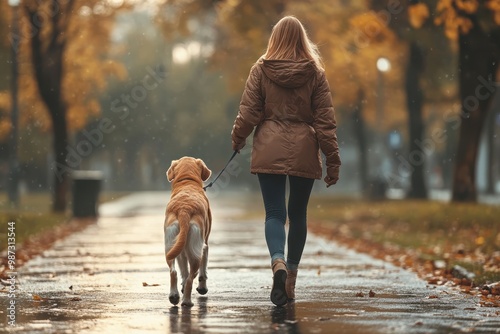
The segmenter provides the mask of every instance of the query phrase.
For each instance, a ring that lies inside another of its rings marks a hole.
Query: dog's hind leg
[[[179,302],[180,298],[179,292],[177,286],[177,273],[175,267],[175,258],[170,260],[166,260],[169,268],[170,274],[170,286],[169,299],[172,304],[176,306]],[[165,227],[164,231],[165,253],[165,257],[167,257],[167,254],[172,247],[175,243],[175,240],[179,232],[179,227],[177,221],[175,223],[167,227]]]
[[[200,271],[198,280],[199,282],[197,289],[198,293],[202,294],[200,295],[204,295],[208,292],[207,283],[207,274],[208,254],[209,248],[207,244],[205,244],[203,248],[203,253],[201,261]]]
[[[175,258],[174,260],[168,261],[167,262],[170,269],[170,289],[169,298],[170,302],[174,305],[176,305],[179,303],[180,297],[177,286],[177,273],[175,269]]]
[[[184,287],[189,274],[188,265],[188,261],[185,253],[184,251],[179,254],[178,258],[177,258],[181,276],[181,293],[184,293]]]
[[[194,305],[191,300],[193,282],[197,275],[199,270],[203,251],[203,247],[204,243],[201,235],[199,226],[196,224],[191,224],[188,236],[188,242],[185,249],[185,254],[189,262],[189,274],[185,282],[184,289],[183,297],[181,305],[190,307]]]
[[[200,265],[200,261],[201,260],[194,258],[189,259],[190,272],[185,284],[184,288],[183,299],[181,305],[184,306],[190,307],[194,305],[192,301],[191,300],[191,296],[192,292],[193,282],[198,272],[198,270]]]

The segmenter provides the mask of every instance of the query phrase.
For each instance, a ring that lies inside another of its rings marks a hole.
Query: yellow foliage
[[[475,13],[477,10],[479,5],[478,0],[455,0],[455,4],[457,8],[458,9],[465,12],[469,14]]]
[[[10,95],[8,91],[3,91],[1,92],[0,93],[0,111],[5,111],[10,110],[11,106],[11,100]]]
[[[68,131],[76,131],[84,127],[89,119],[99,114],[100,106],[97,99],[99,92],[105,89],[110,76],[114,76],[124,80],[127,71],[123,65],[106,59],[109,48],[109,38],[110,32],[113,28],[115,13],[119,8],[110,3],[103,6],[102,0],[75,0],[74,8],[72,12],[64,18],[69,23],[66,29],[60,32],[59,38],[67,38],[63,61],[62,95],[67,108]],[[34,126],[42,131],[49,131],[52,125],[51,119],[45,105],[40,97],[34,71],[31,52],[32,29],[40,29],[42,51],[49,45],[53,28],[51,21],[45,21],[38,27],[33,27],[29,21],[25,11],[20,6],[19,11],[19,20],[21,32],[20,49],[18,54],[19,70],[19,93],[20,127]],[[37,9],[41,16],[45,17],[52,16],[51,1],[42,1],[26,0],[21,4]],[[90,11],[88,15],[81,15],[86,10]],[[59,6],[65,6],[67,2],[61,2]]]
[[[422,26],[429,16],[429,10],[426,4],[422,3],[420,3],[413,5],[409,6],[408,11],[409,21],[411,26],[415,28],[419,28]]]
[[[490,0],[486,3],[486,7],[490,9],[493,13],[493,17],[496,24],[500,25],[500,0]]]
[[[370,43],[385,42],[390,40],[394,40],[394,34],[389,28],[375,12],[371,11],[370,12],[357,15],[350,19],[350,24],[354,30],[362,33],[364,38],[366,42]]]
[[[473,25],[470,19],[464,16],[460,16],[454,6],[455,5],[461,10],[467,13],[472,13],[477,9],[478,3],[474,0],[466,1],[468,0],[439,0],[439,1],[436,7],[437,11],[437,15],[434,21],[436,25],[443,25],[446,36],[453,40],[457,40],[459,33],[465,34],[471,29]]]
[[[9,136],[11,129],[11,122],[7,119],[0,119],[0,142],[5,142]]]
[[[11,101],[10,97],[8,92],[0,92],[0,142],[4,142],[8,137],[10,133],[11,129],[10,115]]]

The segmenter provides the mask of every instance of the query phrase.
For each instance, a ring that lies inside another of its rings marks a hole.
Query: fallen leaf
[[[40,302],[44,301],[48,300],[47,299],[40,296],[36,294],[33,294],[32,296],[34,301]]]
[[[500,298],[498,298],[498,296],[489,295],[487,296],[482,295],[481,298],[480,305],[486,307],[500,307]]]
[[[479,246],[484,244],[485,240],[484,237],[480,236],[476,238],[475,241],[476,245],[480,245]]]
[[[469,293],[471,292],[471,288],[470,286],[466,286],[462,288],[461,291],[465,293]]]
[[[357,294],[356,292],[356,297],[364,297],[364,294],[362,292],[358,292]]]
[[[375,298],[376,293],[375,295],[375,291],[374,293],[371,289],[369,292],[369,297],[373,298],[374,296]]]
[[[441,279],[437,277],[432,277],[427,280],[429,284],[438,284],[439,280]]]
[[[427,298],[432,299],[437,299],[440,298],[436,295],[431,295]]]
[[[144,287],[151,286],[160,286],[160,284],[148,284],[147,282],[143,282],[142,284]]]

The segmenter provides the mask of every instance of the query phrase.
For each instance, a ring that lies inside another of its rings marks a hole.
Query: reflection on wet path
[[[3,325],[0,332],[81,333],[306,333],[446,333],[458,331],[493,332],[500,327],[500,318],[491,316],[491,310],[478,308],[477,299],[442,288],[430,288],[414,275],[384,262],[343,248],[331,242],[309,234],[297,283],[297,301],[282,308],[275,307],[269,300],[271,277],[262,221],[236,220],[237,207],[225,208],[226,199],[221,196],[213,199],[214,224],[210,241],[208,280],[208,293],[205,297],[193,293],[194,308],[173,307],[168,300],[169,279],[163,253],[163,215],[168,193],[142,193],[101,208],[102,217],[97,224],[56,244],[54,248],[29,262],[19,273],[17,327],[7,330]],[[5,311],[9,301],[5,293],[0,295],[1,324],[6,325]],[[33,301],[33,293],[41,297],[40,301]],[[369,290],[376,292],[375,297],[368,297]],[[356,296],[361,291],[364,297]]]

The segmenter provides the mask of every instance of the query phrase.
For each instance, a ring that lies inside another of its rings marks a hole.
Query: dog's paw
[[[186,307],[190,307],[194,306],[194,303],[193,302],[189,300],[190,301],[183,301],[181,304],[181,306]]]
[[[179,294],[173,294],[169,295],[169,300],[173,305],[177,305],[179,302],[180,298]]]
[[[203,295],[207,294],[208,290],[206,287],[199,287],[195,289],[197,290],[199,294]]]

